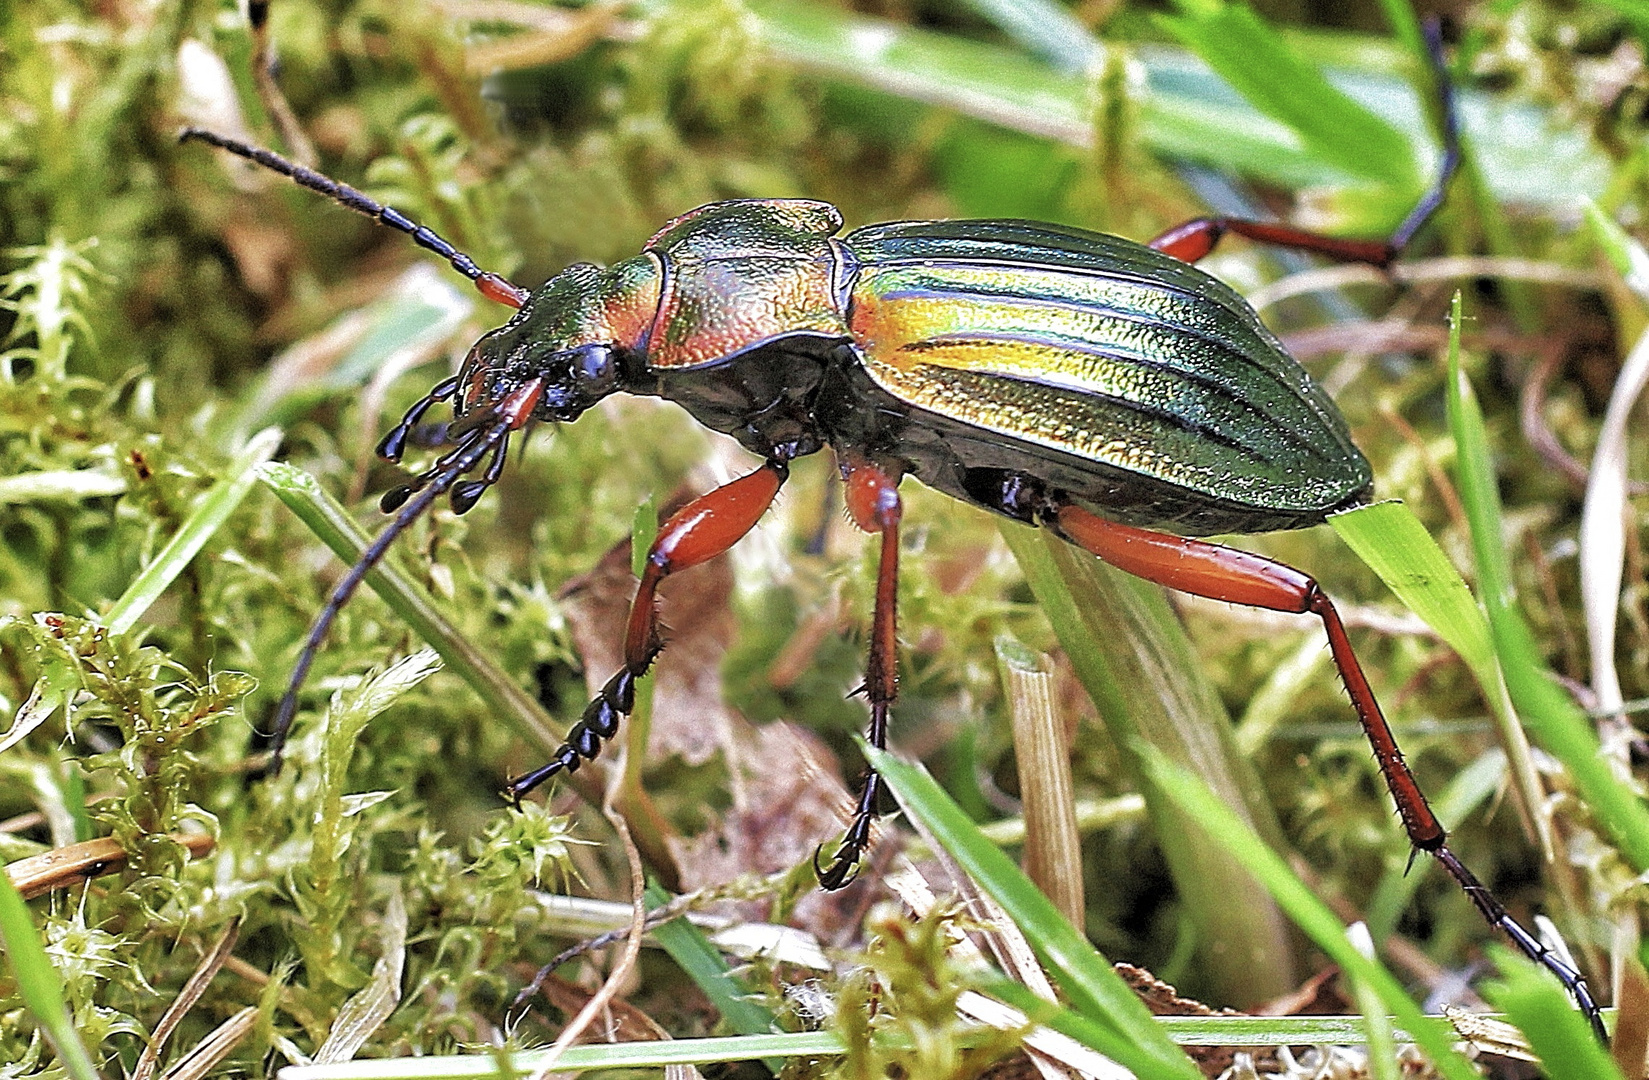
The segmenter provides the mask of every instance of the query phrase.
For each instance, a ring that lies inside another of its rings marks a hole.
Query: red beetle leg
[[[1526,956],[1549,969],[1567,987],[1596,1028],[1600,1025],[1598,1010],[1583,976],[1524,929],[1445,844],[1446,835],[1408,767],[1357,660],[1335,606],[1310,576],[1271,559],[1204,541],[1158,533],[1105,520],[1077,506],[1066,504],[1057,510],[1057,529],[1068,539],[1121,570],[1157,584],[1202,597],[1283,612],[1318,614],[1325,626],[1333,659],[1391,792],[1412,845],[1435,856],[1491,925],[1506,934]]]
[[[1207,217],[1186,222],[1165,232],[1149,242],[1148,246],[1188,263],[1195,263],[1211,252],[1221,238],[1230,233],[1275,246],[1311,252],[1342,261],[1368,263],[1381,268],[1388,267],[1400,251],[1392,242],[1339,239],[1280,224],[1221,217]]]
[[[657,587],[671,573],[696,566],[728,550],[755,525],[773,502],[788,475],[788,465],[774,459],[755,471],[697,498],[670,517],[653,542],[631,610],[625,641],[625,665],[590,703],[548,764],[506,782],[506,794],[515,801],[560,771],[575,772],[585,759],[595,759],[604,742],[616,733],[621,719],[633,710],[636,685],[663,647],[658,635]]]
[[[1194,263],[1207,255],[1225,234],[1234,234],[1270,245],[1315,253],[1341,261],[1367,263],[1383,269],[1390,265],[1435,212],[1462,159],[1453,86],[1445,64],[1440,28],[1435,20],[1428,20],[1423,28],[1432,77],[1439,95],[1438,107],[1442,123],[1442,156],[1436,180],[1390,238],[1382,241],[1344,240],[1281,224],[1222,217],[1198,218],[1171,229],[1151,241],[1148,246],[1183,261]]]
[[[881,536],[875,603],[864,690],[871,712],[867,741],[877,749],[886,749],[889,710],[897,695],[897,667],[896,612],[900,523],[903,507],[897,491],[898,479],[869,463],[844,465],[847,509],[854,522],[865,531]],[[849,883],[870,840],[881,788],[880,776],[873,770],[865,770],[852,820],[828,867],[820,867],[816,852],[815,867],[822,888],[833,891]]]

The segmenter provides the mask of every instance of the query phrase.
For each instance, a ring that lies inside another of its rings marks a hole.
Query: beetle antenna
[[[446,259],[453,268],[473,282],[481,293],[491,299],[519,309],[525,302],[530,293],[497,274],[481,270],[471,257],[457,249],[433,230],[416,222],[398,210],[380,203],[350,185],[337,181],[269,150],[201,128],[190,126],[179,132],[179,142],[200,141],[234,154],[285,176],[301,186],[322,194],[347,207],[408,235],[418,245]]]
[[[543,379],[533,379],[487,409],[485,423],[473,429],[432,468],[405,487],[392,490],[384,499],[399,495],[391,509],[400,509],[395,518],[372,542],[333,590],[325,607],[314,620],[277,709],[271,735],[270,776],[279,773],[285,743],[295,717],[298,694],[336,616],[400,534],[429,509],[440,495],[452,488],[454,509],[461,513],[472,507],[482,492],[497,479],[497,463],[507,445],[509,436],[526,422],[542,393]],[[494,459],[481,480],[460,485],[461,478],[476,468],[490,453]]]
[[[1448,187],[1458,169],[1462,155],[1455,89],[1444,59],[1441,25],[1437,18],[1427,18],[1422,25],[1433,82],[1437,90],[1442,132],[1443,154],[1436,181],[1390,238],[1388,246],[1394,253],[1401,252],[1441,205]]]

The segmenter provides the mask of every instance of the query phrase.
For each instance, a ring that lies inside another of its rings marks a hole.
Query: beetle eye
[[[615,389],[616,372],[611,349],[605,345],[588,345],[578,349],[573,367],[578,379],[586,392],[602,395]]]

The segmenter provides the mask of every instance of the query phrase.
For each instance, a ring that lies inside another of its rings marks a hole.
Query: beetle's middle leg
[[[1201,540],[1179,537],[1106,521],[1080,507],[1065,503],[1046,521],[1066,538],[1127,573],[1193,595],[1277,611],[1316,614],[1323,620],[1335,664],[1388,785],[1411,843],[1439,860],[1490,924],[1505,934],[1523,953],[1552,972],[1571,993],[1601,1040],[1607,1042],[1599,1010],[1583,976],[1516,922],[1499,900],[1466,868],[1446,844],[1446,834],[1421,791],[1370,688],[1333,603],[1309,575],[1268,558]]]
[[[871,714],[867,741],[878,749],[886,749],[889,712],[897,693],[896,610],[900,522],[903,508],[897,489],[899,478],[868,462],[843,463],[847,509],[854,522],[864,531],[882,536],[872,626],[864,688]],[[851,880],[864,850],[868,847],[881,789],[881,777],[872,769],[866,769],[852,820],[828,867],[820,867],[815,853],[815,867],[822,889],[839,889]]]
[[[663,647],[658,632],[657,588],[666,576],[704,562],[728,550],[752,528],[771,505],[788,476],[788,464],[775,458],[752,472],[693,500],[666,521],[652,544],[630,612],[625,639],[625,663],[586,708],[548,764],[506,782],[505,793],[515,801],[560,771],[575,772],[585,759],[594,759],[634,706],[635,687]]]

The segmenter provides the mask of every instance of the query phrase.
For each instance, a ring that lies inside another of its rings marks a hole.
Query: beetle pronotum
[[[466,512],[500,476],[510,435],[533,418],[569,422],[615,391],[665,397],[763,459],[754,471],[694,500],[663,524],[647,558],[625,634],[624,661],[547,764],[507,783],[514,798],[595,756],[633,707],[636,683],[660,652],[655,592],[662,578],[725,552],[751,529],[777,497],[793,459],[831,447],[841,467],[851,519],[882,539],[865,686],[872,744],[883,748],[896,687],[895,601],[904,475],[978,506],[1049,529],[1126,572],[1198,596],[1321,618],[1338,669],[1414,847],[1437,858],[1491,924],[1563,981],[1602,1038],[1602,1020],[1583,977],[1521,926],[1451,851],[1378,706],[1332,602],[1304,572],[1196,537],[1310,526],[1369,499],[1373,476],[1337,408],[1232,289],[1193,266],[1226,234],[1386,267],[1435,211],[1460,157],[1451,94],[1433,30],[1433,56],[1444,98],[1445,156],[1437,181],[1389,241],[1338,240],[1281,225],[1222,218],[1197,219],[1144,244],[1074,229],[1022,221],[901,222],[869,226],[837,239],[843,220],[832,205],[802,200],[744,200],[707,205],[666,224],[637,255],[606,268],[577,263],[531,291],[486,272],[436,234],[358,191],[262,149],[194,128],[181,134],[238,154],[405,233],[517,314],[476,343],[459,371],[415,404],[379,445],[381,456],[398,462],[411,429],[436,402],[454,401],[456,446],[381,503],[395,518],[338,584],[313,626],[276,715],[275,760],[294,717],[298,691],[333,618],[397,535],[447,491],[456,512]],[[881,783],[867,770],[849,830],[818,878],[827,890],[845,885],[869,844]]]

